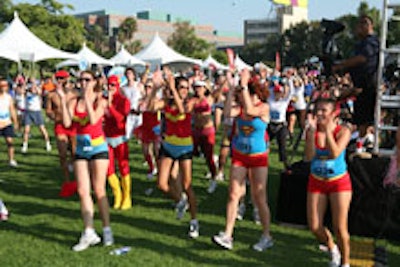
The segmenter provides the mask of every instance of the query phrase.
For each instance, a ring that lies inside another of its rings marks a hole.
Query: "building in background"
[[[287,5],[288,6],[278,6],[276,9],[276,17],[268,19],[250,19],[244,21],[244,45],[246,45],[253,42],[264,43],[270,35],[275,34],[282,34],[286,30],[300,22],[304,21],[308,21],[308,7],[303,7]]]
[[[135,32],[133,40],[139,40],[143,46],[147,45],[152,39],[155,33],[158,32],[160,37],[165,41],[167,41],[168,37],[174,33],[174,23],[180,21],[189,21],[191,25],[195,28],[196,35],[210,43],[216,44],[217,47],[236,46],[243,46],[243,37],[239,34],[231,34],[223,32],[219,32],[211,25],[200,25],[190,19],[179,17],[175,17],[170,14],[150,11],[143,11],[137,13],[135,17],[137,24],[137,31]],[[85,27],[88,28],[93,25],[100,25],[109,38],[110,42],[110,48],[113,50],[118,50],[120,45],[117,40],[118,30],[119,25],[129,16],[113,14],[109,13],[105,10],[101,10],[97,11],[89,12],[74,15],[78,18],[83,19]]]

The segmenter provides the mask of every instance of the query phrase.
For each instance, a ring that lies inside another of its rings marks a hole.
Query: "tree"
[[[90,42],[93,43],[94,49],[94,50],[100,54],[102,54],[106,47],[108,47],[108,40],[104,30],[100,25],[96,24],[95,25],[91,25],[87,30],[86,39]],[[90,43],[89,44],[90,47]]]
[[[41,4],[49,13],[56,14],[64,14],[64,8],[69,8],[67,9],[73,10],[74,8],[72,5],[68,4],[64,4],[54,0],[41,0]]]
[[[211,51],[211,45],[206,41],[200,38],[196,35],[194,27],[190,25],[190,22],[186,21],[181,21],[183,22],[178,22],[174,24],[174,32],[168,39],[168,45],[172,47],[175,50],[187,56],[197,58],[206,58]]]
[[[134,34],[137,30],[137,23],[135,18],[131,17],[127,17],[121,24],[118,29],[118,35],[117,35],[119,43],[125,44],[131,42],[132,38],[133,38]]]

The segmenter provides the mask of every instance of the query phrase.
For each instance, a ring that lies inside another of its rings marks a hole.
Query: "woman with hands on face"
[[[347,126],[339,125],[337,116],[338,116],[335,100],[327,98],[321,98],[316,101],[315,108],[315,114],[310,114],[308,118],[308,125],[306,128],[306,138],[305,161],[311,161],[311,172],[309,178],[307,192],[307,215],[309,227],[319,242],[324,244],[328,247],[331,257],[330,262],[330,266],[349,266],[350,242],[350,237],[348,231],[348,215],[352,194],[352,186],[345,159],[345,151],[351,136],[351,131]],[[333,230],[337,240],[337,245],[335,244],[331,233],[323,224],[325,214],[328,202],[331,208]]]
[[[74,170],[77,181],[77,186],[81,207],[81,213],[84,225],[84,230],[78,243],[71,248],[75,251],[81,251],[86,249],[90,246],[98,244],[101,240],[95,231],[93,220],[94,213],[93,200],[91,194],[91,189],[93,189],[97,202],[103,226],[103,243],[106,247],[112,245],[114,241],[110,226],[109,211],[109,205],[106,193],[106,178],[109,161],[108,148],[103,130],[103,118],[108,105],[107,100],[103,98],[99,91],[95,77],[93,73],[89,71],[83,71],[80,76],[81,97],[69,100],[67,104],[64,92],[58,89],[57,91],[60,96],[62,104],[63,123],[65,127],[73,126],[76,130],[77,145],[74,162]]]

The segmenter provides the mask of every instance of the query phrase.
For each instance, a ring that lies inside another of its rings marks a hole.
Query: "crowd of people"
[[[326,244],[330,252],[332,266],[349,266],[350,247],[347,226],[347,216],[352,195],[352,187],[345,160],[345,152],[354,131],[348,116],[338,116],[344,113],[351,114],[355,94],[337,99],[353,88],[364,87],[359,78],[353,84],[348,74],[336,75],[324,80],[316,72],[305,67],[287,68],[280,72],[259,63],[252,69],[219,71],[208,77],[196,66],[187,73],[173,72],[167,67],[150,72],[148,67],[139,77],[133,68],[126,68],[127,85],[122,86],[121,77],[100,75],[89,71],[81,71],[74,81],[68,71],[60,70],[41,83],[32,78],[18,76],[11,86],[6,79],[0,79],[0,135],[5,137],[10,167],[18,167],[13,148],[14,131],[23,131],[22,153],[28,153],[30,127],[33,123],[40,128],[47,152],[52,149],[42,112],[43,107],[48,120],[53,121],[55,141],[57,145],[61,170],[64,178],[59,196],[67,197],[78,192],[84,229],[77,244],[72,247],[73,251],[81,251],[102,241],[106,247],[114,243],[110,222],[109,206],[106,190],[107,181],[112,190],[114,209],[127,210],[132,207],[132,181],[129,160],[129,140],[133,138],[140,142],[144,159],[148,166],[147,179],[157,178],[158,188],[175,201],[177,219],[181,219],[189,208],[191,218],[188,234],[192,239],[199,236],[200,226],[197,216],[197,200],[192,185],[192,171],[193,157],[203,156],[211,179],[206,192],[213,195],[220,181],[225,179],[225,169],[229,157],[231,158],[225,230],[212,237],[214,243],[225,249],[232,249],[235,220],[243,217],[243,202],[248,182],[256,220],[262,225],[262,233],[258,242],[253,245],[254,250],[263,251],[272,247],[274,243],[270,230],[271,217],[267,194],[270,142],[276,138],[282,171],[291,173],[288,147],[295,144],[296,139],[305,141],[305,159],[311,163],[307,202],[307,214],[310,229],[320,242]],[[331,232],[322,224],[328,201],[331,205],[333,230],[337,240],[336,246]],[[364,126],[370,123],[372,117],[362,118],[359,103],[354,112],[361,131],[359,138],[367,136]],[[97,204],[103,227],[103,239],[94,230],[94,198]],[[372,21],[369,17],[360,17],[359,27],[369,34]],[[215,156],[216,136],[221,131],[219,155]],[[355,66],[354,62],[340,64],[336,69]],[[360,49],[360,59],[372,51]],[[296,121],[300,130],[296,131]]]

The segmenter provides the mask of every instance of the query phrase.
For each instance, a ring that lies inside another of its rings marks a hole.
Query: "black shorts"
[[[176,157],[172,156],[161,144],[159,151],[159,158],[166,157],[171,158],[171,159],[180,161],[183,160],[191,160],[193,157],[193,153],[192,151],[181,155],[178,157]]]
[[[0,129],[0,136],[2,136],[6,138],[11,137],[15,137],[15,135],[13,125],[9,125],[2,129]]]
[[[104,151],[106,152],[101,152],[93,155],[88,158],[88,157],[83,156],[76,154],[75,155],[74,160],[87,160],[87,161],[103,159],[109,159],[109,156],[108,151]]]

